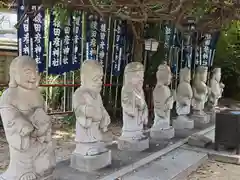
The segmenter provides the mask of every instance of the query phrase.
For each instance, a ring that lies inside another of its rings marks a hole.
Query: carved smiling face
[[[32,65],[28,65],[18,70],[19,74],[20,75],[16,75],[16,81],[18,85],[26,89],[32,90],[37,88],[38,86],[39,77],[37,71],[36,72],[36,67],[30,66]]]
[[[165,85],[170,85],[171,83],[172,78],[172,74],[169,66],[164,64],[160,64],[162,65],[159,65],[158,70],[156,75],[157,77],[157,81],[160,82]]]
[[[92,90],[100,92],[102,87],[103,71],[102,67],[99,63],[98,61],[92,60],[86,60],[82,66],[81,71],[81,84],[86,88],[92,89]]]
[[[32,90],[37,89],[39,84],[40,78],[40,77],[37,70],[37,66],[35,60],[30,57],[26,56],[20,56],[13,60],[13,61],[10,67],[10,78],[12,82],[9,83],[17,84],[14,86],[19,86],[25,89]]]

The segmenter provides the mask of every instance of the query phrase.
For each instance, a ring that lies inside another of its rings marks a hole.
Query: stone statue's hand
[[[30,135],[30,133],[34,130],[33,126],[25,126],[21,129],[20,134],[20,136],[25,136]]]
[[[102,132],[107,132],[108,130],[107,126],[106,126],[102,128]]]
[[[91,118],[87,118],[85,122],[86,123],[81,123],[84,128],[88,128],[91,127],[92,123],[92,119]]]
[[[88,105],[86,108],[85,115],[86,117],[91,118],[94,120],[92,121],[97,120],[101,120],[103,117],[103,112],[101,108],[101,107],[92,106]]]

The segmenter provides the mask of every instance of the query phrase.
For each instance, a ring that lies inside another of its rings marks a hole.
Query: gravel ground
[[[198,167],[197,171],[192,173],[186,180],[239,180],[240,178],[240,166],[231,164],[222,163],[209,160],[199,168]]]

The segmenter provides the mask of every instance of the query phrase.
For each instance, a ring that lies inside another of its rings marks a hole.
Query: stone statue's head
[[[128,64],[127,64],[124,71],[124,84],[128,84],[129,83],[140,87],[140,86],[142,87],[143,86],[144,76],[144,66],[139,62],[132,62]]]
[[[190,83],[191,79],[191,70],[187,67],[183,68],[180,70],[180,82],[186,82]]]
[[[93,90],[98,91],[100,92],[102,87],[103,71],[103,69],[100,63],[96,60],[87,60],[83,62],[81,69],[81,85],[85,87]]]
[[[19,56],[12,60],[12,61],[10,65],[9,73],[10,77],[9,87],[11,88],[15,88],[19,86],[25,89],[32,90],[37,89],[39,84],[40,78],[38,71],[37,65],[35,60],[29,56]]]
[[[196,70],[196,79],[201,81],[206,82],[207,80],[207,76],[208,68],[204,66],[198,66]]]
[[[212,77],[218,82],[220,82],[221,78],[221,68],[215,68],[213,69],[213,73]]]
[[[171,82],[172,78],[172,74],[169,66],[165,64],[162,64],[158,66],[158,70],[156,74],[157,82],[160,83],[164,84],[165,85],[169,85]]]

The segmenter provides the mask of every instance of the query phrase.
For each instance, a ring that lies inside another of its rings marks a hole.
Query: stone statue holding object
[[[203,66],[198,66],[200,67],[197,67],[195,76],[192,88],[193,90],[193,98],[192,103],[193,109],[193,113],[192,117],[194,121],[196,127],[209,123],[209,119],[207,115],[204,111],[205,103],[207,102],[209,91],[209,89],[206,84],[208,68]]]
[[[82,64],[81,71],[81,85],[75,92],[73,96],[73,105],[76,118],[76,148],[72,155],[71,160],[71,167],[72,167],[81,171],[93,171],[104,167],[111,164],[111,151],[107,149],[105,143],[101,141],[103,133],[107,131],[110,123],[110,117],[103,105],[102,99],[100,94],[102,86],[103,70],[101,65],[98,61],[94,60],[87,60]]]
[[[121,93],[121,101],[123,112],[123,122],[122,133],[118,141],[118,147],[120,150],[137,151],[142,151],[149,148],[149,139],[144,135],[143,131],[144,125],[148,124],[148,107],[146,103],[143,89],[144,73],[144,68],[142,64],[138,62],[131,62],[125,67],[124,76],[124,82]]]
[[[176,129],[193,129],[194,127],[194,121],[189,118],[188,116],[190,113],[191,103],[193,95],[192,88],[190,84],[191,78],[191,70],[188,68],[186,67],[180,70],[180,82],[177,89],[176,107],[176,111],[178,116],[176,120],[174,121],[173,122],[173,127]]]
[[[208,103],[211,109],[215,109],[218,104],[218,100],[222,97],[223,90],[225,86],[222,82],[221,84],[221,68],[215,68],[213,71],[212,77],[210,81],[210,91],[208,99]]]
[[[171,71],[169,66],[165,64],[161,64],[160,66],[159,64],[158,70],[156,74],[157,79],[157,83],[155,88],[153,92],[154,108],[154,115],[155,113],[154,123],[151,129],[151,130],[150,134],[153,139],[170,139],[174,137],[175,132],[174,128],[170,125],[170,112],[173,107],[173,104],[175,100],[175,93],[170,90],[169,86],[171,82],[172,76]]]
[[[55,156],[51,133],[51,120],[45,111],[43,98],[38,88],[40,78],[37,71],[37,66],[35,60],[27,56],[20,56],[12,60],[10,67],[10,78],[9,87],[2,95],[0,99],[0,112],[2,119],[7,141],[9,145],[10,161],[8,168],[4,173],[0,175],[0,180],[49,180],[54,178],[52,174],[55,167]]]
[[[218,101],[222,96],[223,90],[225,86],[224,84],[220,82],[221,80],[221,68],[215,68],[212,73],[212,76],[210,82],[210,88],[209,86],[210,91],[209,93],[207,107],[207,111],[206,113],[210,116],[210,120],[213,122],[215,122],[216,114],[216,106],[218,105]]]

